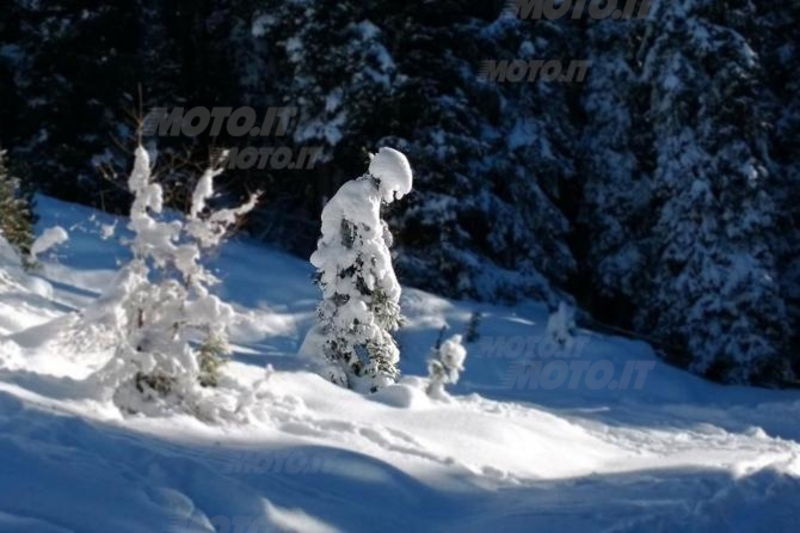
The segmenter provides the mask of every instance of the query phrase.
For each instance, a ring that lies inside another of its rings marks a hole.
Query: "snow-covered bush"
[[[383,148],[373,157],[367,174],[344,184],[322,211],[322,235],[311,261],[318,271],[318,282],[323,294],[323,300],[318,309],[318,321],[307,336],[300,352],[321,362],[321,373],[335,383],[353,389],[374,391],[396,380],[398,376],[399,349],[391,334],[401,325],[401,315],[399,305],[401,289],[394,272],[389,248],[393,239],[381,216],[381,206],[391,203],[409,193],[412,186],[412,172],[406,157],[392,148]]]
[[[33,224],[35,220],[32,211],[32,201],[31,196],[23,193],[18,179],[11,176],[7,167],[5,150],[0,150],[0,232],[22,257],[26,262],[34,240]]]
[[[152,180],[149,153],[141,146],[136,150],[134,167],[127,184],[134,196],[129,226],[134,235],[130,243],[134,258],[118,275],[112,287],[87,314],[87,318],[111,316],[119,340],[115,356],[96,376],[117,405],[125,411],[155,414],[171,410],[196,412],[201,387],[217,385],[219,368],[228,352],[227,331],[234,317],[233,308],[210,293],[210,287],[219,281],[201,263],[202,253],[220,244],[237,219],[255,207],[257,196],[253,195],[247,203],[237,208],[214,211],[207,208],[207,202],[213,195],[213,179],[222,172],[218,167],[207,170],[200,179],[193,194],[190,211],[184,218],[168,221],[156,217],[163,212],[162,188]],[[200,340],[199,349],[192,345],[191,340]]]
[[[564,301],[560,302],[557,310],[550,314],[547,324],[545,335],[548,341],[552,341],[557,345],[561,347],[565,347],[573,340],[576,328],[575,315],[575,309]]]
[[[464,362],[466,358],[467,352],[463,344],[461,335],[454,335],[434,348],[428,360],[429,382],[426,392],[433,398],[440,399],[446,396],[444,386],[457,383],[461,373],[464,369]]]

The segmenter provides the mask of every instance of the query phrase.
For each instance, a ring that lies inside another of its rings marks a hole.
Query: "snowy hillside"
[[[448,300],[406,287],[400,304],[407,320],[399,333],[401,382],[366,396],[333,385],[310,371],[296,352],[312,324],[319,295],[308,263],[243,239],[226,244],[213,264],[223,282],[221,295],[236,306],[233,361],[225,367],[225,379],[243,395],[224,397],[237,417],[211,425],[185,415],[162,418],[123,416],[111,402],[96,398],[87,377],[111,358],[110,344],[78,327],[79,312],[104,290],[129,252],[120,243],[126,221],[42,196],[38,202],[39,230],[59,224],[69,231],[70,240],[47,256],[35,278],[8,264],[0,275],[0,530],[17,532],[366,531],[556,531],[799,531],[800,523],[800,392],[717,386],[660,363],[646,344],[580,331],[570,337],[539,303],[505,307]],[[425,392],[426,360],[444,325],[450,326],[446,335],[467,334],[472,315],[480,313],[460,381],[443,400],[432,400]],[[561,335],[563,346],[549,340]]]

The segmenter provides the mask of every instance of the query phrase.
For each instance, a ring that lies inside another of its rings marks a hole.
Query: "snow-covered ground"
[[[401,304],[408,321],[399,334],[404,381],[367,397],[334,386],[308,371],[296,353],[311,323],[319,295],[308,263],[243,239],[227,244],[213,263],[223,282],[220,293],[237,307],[236,354],[226,372],[253,391],[243,404],[241,421],[209,425],[184,415],[167,418],[123,417],[116,408],[89,395],[84,379],[111,357],[103,337],[77,328],[77,312],[100,294],[128,253],[119,243],[124,220],[109,239],[114,217],[47,198],[39,198],[40,229],[58,224],[68,229],[71,239],[43,260],[39,277],[25,278],[12,271],[0,274],[0,530],[20,532],[304,531],[504,531],[800,531],[800,393],[717,386],[660,363],[646,344],[581,331],[562,348],[547,341],[547,312],[535,302],[509,308],[452,301],[406,287]],[[469,344],[465,371],[447,400],[430,400],[424,391],[425,360],[443,325],[463,335],[474,311],[480,312],[478,339]]]

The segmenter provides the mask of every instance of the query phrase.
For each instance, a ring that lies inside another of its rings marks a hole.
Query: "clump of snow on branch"
[[[443,399],[447,397],[444,387],[458,382],[461,373],[464,369],[464,364],[467,353],[461,335],[454,335],[434,348],[428,360],[429,382],[427,389],[428,394],[434,399]]]
[[[394,272],[390,251],[392,237],[386,224],[381,218],[381,207],[407,195],[412,188],[412,172],[406,156],[390,148],[382,148],[372,158],[368,173],[344,184],[325,207],[322,214],[322,236],[310,261],[318,271],[318,282],[323,294],[323,300],[318,309],[318,321],[307,336],[300,351],[318,362],[323,375],[339,385],[363,391],[375,391],[395,381],[398,376],[399,349],[391,334],[401,325],[400,301],[401,289]]]
[[[411,191],[413,178],[411,167],[405,155],[394,149],[384,147],[380,149],[378,155],[372,155],[368,173],[378,180],[378,185],[382,200],[386,205],[402,198]]]
[[[218,385],[220,366],[229,353],[228,330],[234,318],[234,309],[209,292],[219,280],[200,263],[203,252],[220,244],[237,219],[255,207],[258,195],[254,195],[240,208],[211,211],[206,204],[213,195],[213,180],[222,170],[214,167],[204,173],[195,189],[189,214],[180,220],[162,221],[159,216],[164,211],[162,187],[153,181],[149,154],[141,145],[135,152],[134,167],[128,181],[128,188],[134,195],[129,224],[134,236],[130,243],[134,258],[118,275],[112,286],[84,316],[89,320],[110,317],[118,338],[115,356],[96,376],[105,390],[123,411],[150,414],[159,414],[175,410],[212,418],[210,402],[203,402],[203,388]],[[199,348],[191,343],[199,339]]]

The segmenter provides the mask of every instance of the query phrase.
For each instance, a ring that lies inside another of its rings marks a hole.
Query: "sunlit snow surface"
[[[0,274],[0,531],[28,532],[279,531],[511,531],[800,531],[800,393],[715,386],[658,362],[647,345],[583,331],[561,352],[542,342],[547,323],[547,311],[535,302],[511,308],[451,301],[406,287],[402,302],[408,322],[399,335],[404,381],[370,397],[336,388],[305,369],[295,354],[312,320],[319,295],[308,263],[251,242],[232,241],[213,259],[224,297],[237,305],[236,356],[227,369],[230,379],[253,385],[243,423],[211,426],[188,417],[157,419],[123,417],[112,405],[93,400],[83,380],[109,358],[112,340],[96,332],[76,331],[76,312],[107,286],[117,265],[126,260],[124,220],[109,239],[114,218],[74,205],[39,197],[40,229],[60,225],[69,231],[71,240],[42,257],[41,277],[27,278],[13,271]],[[433,401],[424,394],[425,361],[444,324],[451,334],[465,334],[472,312],[480,311],[479,339],[468,345],[466,369],[448,401]],[[587,379],[570,369],[567,382],[528,379],[535,365],[552,369],[586,367],[613,371],[615,380]],[[643,379],[624,381],[625,368],[638,368]]]

